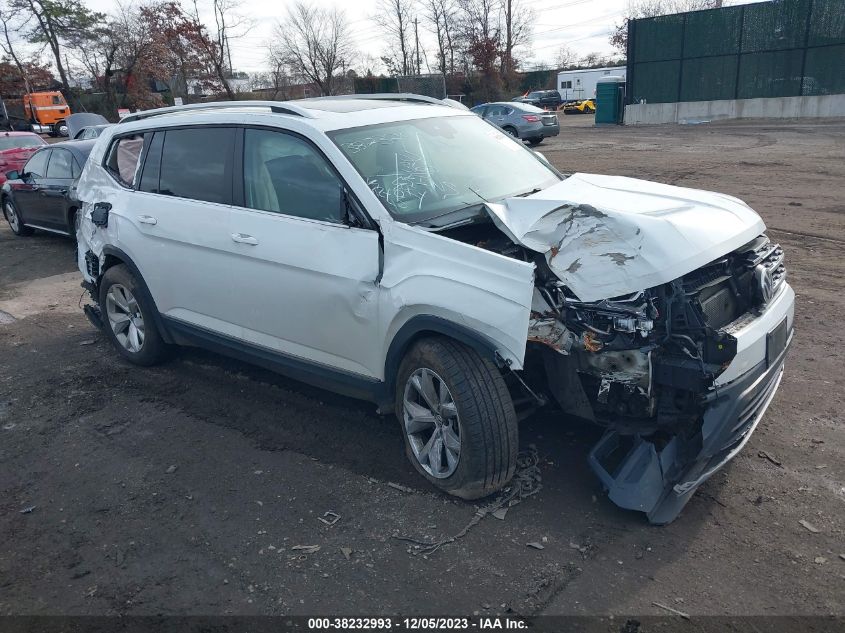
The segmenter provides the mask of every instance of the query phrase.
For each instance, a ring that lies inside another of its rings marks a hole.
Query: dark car
[[[2,188],[2,203],[4,216],[13,232],[19,236],[31,235],[34,228],[66,235],[75,235],[75,215],[80,205],[76,197],[76,184],[86,161],[96,141],[68,141],[44,147],[31,156],[21,171],[11,171],[6,174],[7,181]]]
[[[526,93],[525,95],[512,99],[512,101],[530,104],[543,109],[552,110],[557,110],[563,102],[560,93],[556,90],[540,90]]]

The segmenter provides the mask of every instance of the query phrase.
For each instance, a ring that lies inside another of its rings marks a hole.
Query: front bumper
[[[637,435],[632,441],[613,431],[607,432],[590,452],[589,463],[607,489],[610,499],[621,507],[645,512],[653,524],[666,524],[675,519],[699,486],[740,452],[750,438],[774,397],[783,376],[785,359],[793,338],[794,293],[787,285],[780,300],[744,332],[746,338],[761,338],[763,342],[762,354],[749,369],[746,364],[743,373],[728,383],[719,384],[705,396],[705,407],[701,419],[701,430],[692,441],[675,436],[658,450],[654,443]],[[767,352],[766,342],[778,328],[768,323],[785,321],[785,340],[776,356]],[[691,458],[690,445],[695,446],[695,452]]]

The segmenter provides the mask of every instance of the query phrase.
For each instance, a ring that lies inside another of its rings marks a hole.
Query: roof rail
[[[162,115],[233,108],[267,108],[273,113],[299,116],[307,118],[313,118],[312,114],[300,106],[293,105],[289,102],[246,100],[238,101],[220,101],[159,108],[133,113],[121,119],[120,123],[141,120]]]
[[[404,101],[411,102],[427,103],[444,106],[450,106],[450,104],[441,99],[427,96],[410,93],[375,93],[371,94],[355,94],[318,97],[308,100],[343,100],[347,99],[366,100]]]

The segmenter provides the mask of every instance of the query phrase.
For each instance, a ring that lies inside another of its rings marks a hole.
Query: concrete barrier
[[[690,121],[753,118],[793,118],[836,117],[845,116],[845,94],[831,95],[749,99],[670,103],[634,104],[625,106],[624,123],[628,125],[679,123]]]

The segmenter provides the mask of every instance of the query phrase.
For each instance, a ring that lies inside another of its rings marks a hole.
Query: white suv
[[[412,464],[426,479],[446,492],[471,500],[505,487],[515,471],[519,418],[549,404],[607,428],[588,459],[617,505],[646,512],[653,523],[674,519],[699,484],[741,450],[777,390],[793,329],[794,293],[786,282],[782,250],[766,238],[762,221],[747,205],[729,196],[618,177],[558,173],[544,158],[473,114],[424,97],[379,95],[291,101],[206,104],[139,113],[102,133],[84,169],[77,193],[84,204],[78,227],[79,265],[95,305],[85,309],[126,359],[142,366],[160,362],[173,344],[200,345],[267,366],[297,378],[372,401],[398,417]]]

